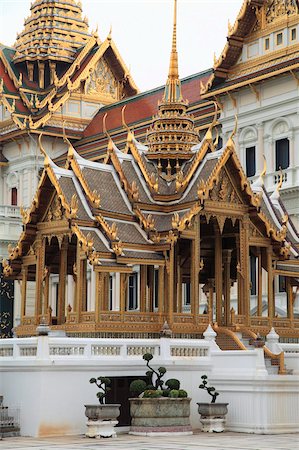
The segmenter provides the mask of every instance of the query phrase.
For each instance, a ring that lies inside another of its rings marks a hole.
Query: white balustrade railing
[[[293,343],[279,343],[280,348],[286,353],[284,354],[297,354],[299,357],[299,344]]]
[[[21,218],[20,217],[20,207],[16,206],[2,205],[0,205],[0,217]]]
[[[33,337],[31,338],[16,338],[0,340],[0,363],[6,360],[32,360],[33,358],[39,360],[82,360],[105,360],[136,359],[141,358],[144,353],[151,353],[155,357],[166,359],[193,358],[206,358],[210,356],[210,349],[219,350],[214,341],[198,340],[170,339],[165,338],[148,340],[144,339],[133,340],[127,339],[101,339],[57,337]]]

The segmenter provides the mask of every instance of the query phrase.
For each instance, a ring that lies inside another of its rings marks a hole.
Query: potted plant
[[[198,411],[200,415],[200,421],[202,424],[202,432],[223,432],[225,423],[225,417],[228,411],[227,407],[228,403],[216,403],[216,400],[219,394],[214,387],[208,385],[208,377],[205,375],[201,376],[202,382],[199,386],[199,388],[205,390],[212,398],[210,403],[197,403],[198,407]]]
[[[95,438],[106,437],[117,437],[114,428],[118,423],[117,419],[120,414],[120,404],[105,404],[105,398],[110,390],[111,380],[105,377],[99,377],[97,378],[91,378],[89,382],[96,385],[99,389],[97,396],[100,404],[85,405],[85,414],[88,419],[87,424],[88,429],[86,433],[87,437]]]
[[[190,400],[186,391],[181,389],[179,380],[175,379],[170,379],[164,382],[164,377],[166,373],[166,368],[160,366],[157,370],[150,366],[150,362],[154,357],[148,353],[143,355],[148,370],[146,372],[146,381],[142,380],[136,380],[131,383],[130,387],[130,391],[134,397],[129,399],[130,403],[130,409],[132,420],[130,434],[139,435],[164,435],[168,433],[180,435],[187,434],[192,434],[192,429],[190,423]]]

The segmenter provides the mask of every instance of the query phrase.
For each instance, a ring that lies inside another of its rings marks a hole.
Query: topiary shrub
[[[186,398],[188,397],[188,393],[184,390],[182,389],[180,389],[178,390],[179,394],[179,398]]]
[[[141,396],[143,392],[143,397],[150,398],[167,397],[171,397],[171,391],[177,391],[172,396],[176,398],[180,396],[179,391],[186,393],[186,395],[181,394],[183,398],[188,396],[186,391],[180,390],[180,384],[179,380],[175,379],[170,379],[166,381],[164,387],[164,382],[163,378],[167,371],[165,367],[159,367],[157,370],[150,366],[150,362],[153,358],[153,354],[147,353],[142,356],[145,362],[148,370],[146,372],[147,383],[142,380],[136,380],[131,383],[130,388],[130,392],[135,396]]]
[[[109,386],[111,384],[111,380],[109,378],[105,377],[99,377],[97,378],[92,378],[88,381],[92,384],[97,384],[95,385],[99,388],[99,392],[97,394],[97,398],[98,398],[101,405],[105,404],[104,403],[104,400],[111,389]]]
[[[179,380],[175,379],[170,379],[166,381],[165,384],[166,385],[168,389],[173,390],[179,390],[180,388],[180,384]]]
[[[169,397],[172,398],[179,398],[179,390],[173,389],[171,391],[170,389]]]
[[[218,391],[217,393],[215,387],[207,386],[208,384],[208,377],[205,375],[204,374],[201,378],[202,380],[202,384],[199,385],[199,388],[207,391],[207,392],[212,398],[211,403],[215,403],[217,398],[219,395]]]
[[[132,393],[134,397],[137,397],[148,388],[146,382],[143,380],[138,379],[131,382],[129,389],[131,393]]]
[[[145,390],[144,393],[143,398],[157,398],[162,397],[163,391],[161,390]]]

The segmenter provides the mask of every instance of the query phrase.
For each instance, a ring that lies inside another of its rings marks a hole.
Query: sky
[[[112,36],[140,91],[148,90],[165,84],[168,70],[171,45],[173,12],[173,0],[82,0],[83,16],[88,16],[90,30],[94,30],[98,24],[99,37],[104,40],[112,26]],[[178,0],[178,45],[180,78],[185,77],[212,67],[214,58],[214,51],[218,57],[225,45],[228,27],[228,19],[233,24],[244,0]],[[24,20],[30,13],[31,0],[0,0],[0,43],[10,46],[14,44],[16,37],[16,33],[22,31]]]

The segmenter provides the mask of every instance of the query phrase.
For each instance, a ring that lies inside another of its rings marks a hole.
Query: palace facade
[[[44,318],[53,328],[71,335],[129,336],[157,336],[166,322],[176,336],[199,337],[211,322],[227,330],[267,333],[272,326],[287,339],[299,337],[299,237],[296,227],[299,212],[298,89],[299,12],[297,1],[245,0],[234,25],[230,26],[227,44],[213,68],[180,81],[176,45],[176,2],[170,67],[166,87],[140,95],[110,36],[102,43],[96,33],[90,34],[77,2],[34,2],[23,32],[19,35],[14,49],[2,48],[0,61],[3,116],[1,163],[3,190],[2,242],[15,240],[3,262],[5,276],[16,280],[15,312],[18,335],[33,335],[37,326]],[[23,230],[19,238],[18,208],[22,205]]]

